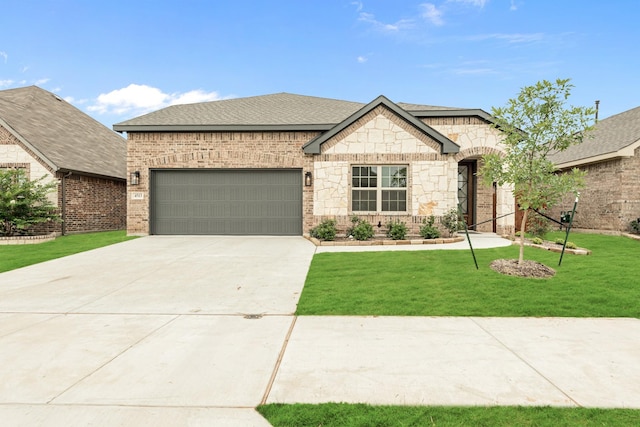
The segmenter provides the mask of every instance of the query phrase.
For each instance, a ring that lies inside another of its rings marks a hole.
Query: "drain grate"
[[[263,314],[247,314],[243,316],[245,317],[243,318],[248,319],[261,319],[263,316]]]

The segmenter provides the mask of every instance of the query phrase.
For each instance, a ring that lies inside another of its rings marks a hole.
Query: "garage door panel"
[[[298,170],[156,170],[152,172],[151,211],[151,234],[221,234],[244,235],[302,235],[302,172]]]

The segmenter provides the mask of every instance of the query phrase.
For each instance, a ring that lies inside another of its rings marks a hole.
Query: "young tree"
[[[595,112],[593,108],[569,106],[565,105],[573,87],[569,79],[558,79],[554,82],[544,80],[532,86],[524,87],[516,98],[510,99],[505,107],[492,109],[496,127],[504,134],[504,155],[484,155],[484,164],[479,173],[486,184],[490,185],[495,181],[498,185],[511,184],[520,209],[524,212],[520,228],[520,251],[518,263],[522,265],[524,248],[524,230],[529,210],[546,209],[552,207],[566,194],[571,192],[576,193],[584,186],[584,173],[577,169],[561,174],[548,158],[548,154],[565,150],[572,145],[581,143],[591,128]]]
[[[18,231],[22,231],[33,225],[53,220],[60,220],[56,212],[57,208],[47,199],[47,194],[57,187],[55,182],[43,183],[44,177],[30,182],[24,169],[9,169],[0,171],[0,234],[10,236]]]

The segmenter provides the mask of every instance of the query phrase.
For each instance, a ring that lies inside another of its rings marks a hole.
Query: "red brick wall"
[[[64,196],[66,203],[64,207],[64,214],[65,218],[64,227],[65,233],[69,233],[116,230],[126,229],[126,183],[123,179],[118,181],[73,174],[71,176],[64,178],[65,183]],[[59,184],[59,206],[62,206],[63,191],[62,184]],[[59,224],[57,228],[61,231],[63,226]]]

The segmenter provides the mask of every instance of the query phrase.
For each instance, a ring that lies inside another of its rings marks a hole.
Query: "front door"
[[[458,163],[458,197],[459,207],[466,223],[470,229],[475,229],[475,213],[476,175],[476,160],[472,161],[466,161]]]

